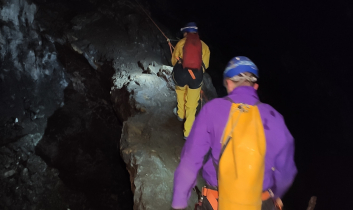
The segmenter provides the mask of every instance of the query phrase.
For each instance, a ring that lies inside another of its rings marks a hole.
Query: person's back
[[[185,120],[184,127],[184,139],[187,139],[195,118],[196,111],[200,97],[200,93],[202,85],[204,71],[208,68],[209,64],[210,51],[207,45],[199,39],[198,29],[195,23],[191,22],[186,27],[181,29],[185,37],[178,42],[172,55],[173,74],[173,78],[176,86],[175,88],[177,96],[177,106],[173,111],[181,122]]]
[[[196,119],[193,127],[182,151],[181,161],[175,173],[173,203],[172,205],[174,209],[180,209],[186,206],[189,195],[189,191],[195,183],[196,177],[198,172],[201,167],[203,168],[202,175],[209,187],[216,190],[218,185],[217,176],[215,165],[218,165],[221,148],[221,138],[229,116],[230,107],[232,103],[224,98],[218,98],[207,103],[202,109]],[[271,188],[276,197],[282,197],[291,184],[296,174],[296,169],[293,158],[294,156],[294,140],[286,126],[283,117],[274,108],[267,104],[262,103],[257,105],[259,110],[262,121],[266,139],[265,171],[263,185],[264,192]],[[255,105],[260,101],[253,85],[245,86],[238,85],[234,87],[229,93],[228,97],[235,103],[242,103],[250,105]],[[203,165],[204,157],[210,151],[207,162]],[[232,83],[232,81],[226,81],[227,85]]]

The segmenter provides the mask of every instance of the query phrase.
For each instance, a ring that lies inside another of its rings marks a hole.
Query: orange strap
[[[196,78],[192,70],[190,69],[188,69],[188,71],[190,75],[192,78],[193,79],[195,80]],[[176,58],[179,62],[180,60],[178,56],[177,55]]]
[[[207,199],[211,205],[212,206],[213,210],[218,210],[218,191],[206,188],[207,187],[203,187],[202,191],[203,196],[207,197]]]
[[[169,47],[170,47],[171,54],[173,54],[173,52],[174,46],[170,43],[169,39],[167,39]]]
[[[194,79],[195,81],[196,78],[192,70],[190,69],[188,69],[188,71],[189,73],[193,80]],[[180,59],[177,55],[176,58],[179,62],[180,60]]]
[[[207,187],[203,187],[202,190],[202,196],[207,197],[207,199],[211,205],[213,209],[214,210],[218,210],[218,191],[206,188]],[[271,196],[269,192],[268,191],[264,191],[261,196],[262,200],[263,201],[264,201],[270,198]]]
[[[262,197],[262,201],[264,201],[270,198],[271,196],[269,192],[268,191],[264,191],[261,196]]]
[[[192,78],[193,79],[195,80],[196,78],[194,74],[191,69],[188,69],[188,71]]]

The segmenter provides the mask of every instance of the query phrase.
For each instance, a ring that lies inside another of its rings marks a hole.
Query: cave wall
[[[42,133],[45,128],[45,118],[51,115],[55,109],[63,105],[63,90],[68,84],[65,78],[65,72],[63,67],[57,60],[57,53],[54,44],[47,39],[41,34],[39,25],[34,18],[37,11],[37,6],[24,0],[10,0],[4,2],[0,12],[0,16],[2,24],[0,31],[0,40],[1,44],[0,53],[0,63],[1,95],[0,114],[3,134],[0,139],[1,146],[22,135],[38,133]],[[18,131],[14,133],[5,131],[14,129]],[[9,132],[13,136],[6,136]]]
[[[134,209],[169,209],[171,203],[173,174],[180,157],[180,152],[184,142],[182,134],[182,124],[177,120],[172,111],[177,104],[171,74],[169,47],[165,39],[135,3],[123,0],[111,2],[90,0],[88,7],[73,14],[64,3],[40,1],[14,0],[1,1],[0,19],[1,26],[0,35],[0,83],[1,87],[0,122],[0,209],[63,209],[68,208],[81,209],[131,209],[129,197],[132,193],[126,190],[125,182],[134,194]],[[217,96],[209,75],[205,73],[203,90],[202,105]],[[125,180],[123,164],[116,154],[121,154],[131,180]],[[194,193],[188,209],[192,209],[197,197]],[[173,38],[165,26],[159,25],[169,37]],[[83,1],[75,1],[78,9]]]
[[[171,77],[172,67],[168,66],[170,58],[169,48],[164,38],[151,22],[144,15],[137,5],[122,1],[113,8],[100,7],[98,12],[77,16],[72,20],[73,26],[66,34],[72,48],[85,57],[93,68],[97,69],[104,60],[110,60],[115,71],[112,77],[113,85],[110,92],[112,104],[119,120],[124,121],[120,143],[117,145],[130,176],[131,188],[134,195],[134,209],[170,209],[172,195],[174,171],[179,162],[180,154],[184,142],[182,133],[183,125],[177,120],[172,111],[176,104],[174,85]],[[205,73],[203,91],[204,91],[203,104],[217,96],[216,92],[209,75]],[[192,209],[198,197],[193,192],[188,209]],[[202,186],[201,178],[198,186]],[[169,30],[164,30],[167,34]]]
[[[28,209],[32,207],[44,207],[51,202],[59,208],[65,208],[59,203],[53,202],[56,195],[53,191],[61,181],[58,177],[58,170],[49,167],[40,157],[35,154],[35,147],[42,137],[47,124],[47,118],[58,108],[63,105],[64,88],[68,85],[64,69],[57,59],[57,54],[54,44],[44,37],[35,16],[38,9],[36,5],[30,1],[24,0],[8,0],[0,2],[0,100],[0,198],[0,209]]]

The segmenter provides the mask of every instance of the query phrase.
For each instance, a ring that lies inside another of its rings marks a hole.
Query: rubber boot
[[[185,120],[183,119],[181,119],[178,115],[178,109],[176,106],[173,110],[173,112],[177,117],[178,120],[182,122],[183,121]]]

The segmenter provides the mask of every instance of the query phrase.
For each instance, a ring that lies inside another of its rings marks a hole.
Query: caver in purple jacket
[[[231,103],[227,100],[223,98],[218,98],[207,103],[202,109],[196,119],[182,151],[181,157],[181,161],[175,172],[174,179],[174,190],[172,207],[176,209],[186,208],[188,199],[195,184],[198,171],[203,167],[202,176],[209,185],[214,186],[218,186],[217,182],[216,171],[212,161],[212,157],[218,162],[221,146],[220,140],[224,129],[228,119]],[[274,108],[269,105],[263,103],[258,105],[265,132],[266,142],[265,171],[263,186],[263,190],[271,189],[274,193],[276,197],[282,197],[291,185],[297,172],[294,160],[294,140],[286,126],[283,117]],[[259,101],[258,95],[253,87],[245,86],[241,86],[234,89],[228,96],[236,103],[243,103],[253,105]],[[204,157],[210,151],[211,156],[203,166]]]

